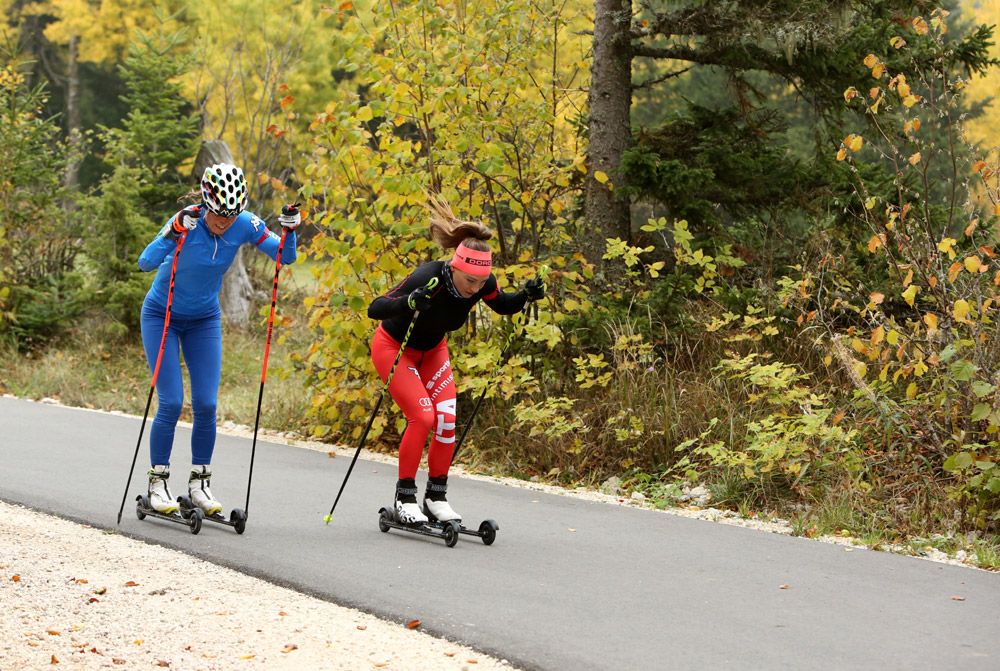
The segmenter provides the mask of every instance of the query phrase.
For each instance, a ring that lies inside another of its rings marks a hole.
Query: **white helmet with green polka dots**
[[[240,168],[230,164],[220,163],[206,168],[201,181],[201,187],[203,202],[210,211],[220,216],[227,217],[233,217],[245,210],[247,198],[247,184],[243,173]]]

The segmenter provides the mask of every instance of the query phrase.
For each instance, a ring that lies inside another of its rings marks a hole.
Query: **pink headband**
[[[492,263],[491,260],[491,251],[480,251],[468,248],[463,242],[458,245],[451,261],[452,268],[477,276],[485,277],[490,275]]]

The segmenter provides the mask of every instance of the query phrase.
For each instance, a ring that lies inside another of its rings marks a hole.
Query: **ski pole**
[[[476,402],[452,453],[450,464],[453,464],[478,412],[492,381],[505,361],[507,352],[514,339],[515,331],[512,330],[508,337],[495,366]],[[523,310],[524,321],[519,332],[522,337],[525,332],[530,318],[531,301],[527,301]],[[543,280],[548,271],[548,266],[542,266],[539,271],[539,277]]]
[[[247,488],[246,501],[243,511],[248,517],[249,511],[249,504],[256,445],[261,411],[262,399],[268,363],[270,347],[272,338],[280,271],[282,264],[282,255],[288,229],[283,227],[281,236],[276,256],[275,272],[272,289],[272,296],[262,368],[257,405]],[[282,215],[293,214],[298,207],[298,203],[282,206]]]
[[[334,510],[342,494],[355,465],[365,441],[380,408],[383,399],[392,379],[415,324],[420,314],[418,309],[412,317],[386,380],[382,387],[366,426],[360,438],[359,443],[344,479],[329,513],[324,518],[325,524],[330,524]],[[438,283],[438,277],[433,277],[425,286],[429,289],[434,289]]]
[[[161,340],[142,422],[125,490],[117,518],[117,525],[120,525],[125,503],[133,474],[147,419],[164,351],[170,320],[178,259],[186,239],[187,230],[179,238],[171,268],[168,290],[167,302],[164,319],[164,325]]]

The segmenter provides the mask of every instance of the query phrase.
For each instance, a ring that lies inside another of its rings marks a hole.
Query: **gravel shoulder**
[[[165,668],[194,670],[265,669],[353,669],[508,670],[514,667],[465,647],[422,633],[415,621],[414,629],[305,595],[168,549],[44,514],[0,501],[0,669],[74,668],[79,669]]]

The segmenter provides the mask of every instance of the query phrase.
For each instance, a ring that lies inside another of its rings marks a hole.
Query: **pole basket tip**
[[[328,514],[326,515],[325,515],[323,519],[326,524],[330,524],[332,520],[332,515]]]

